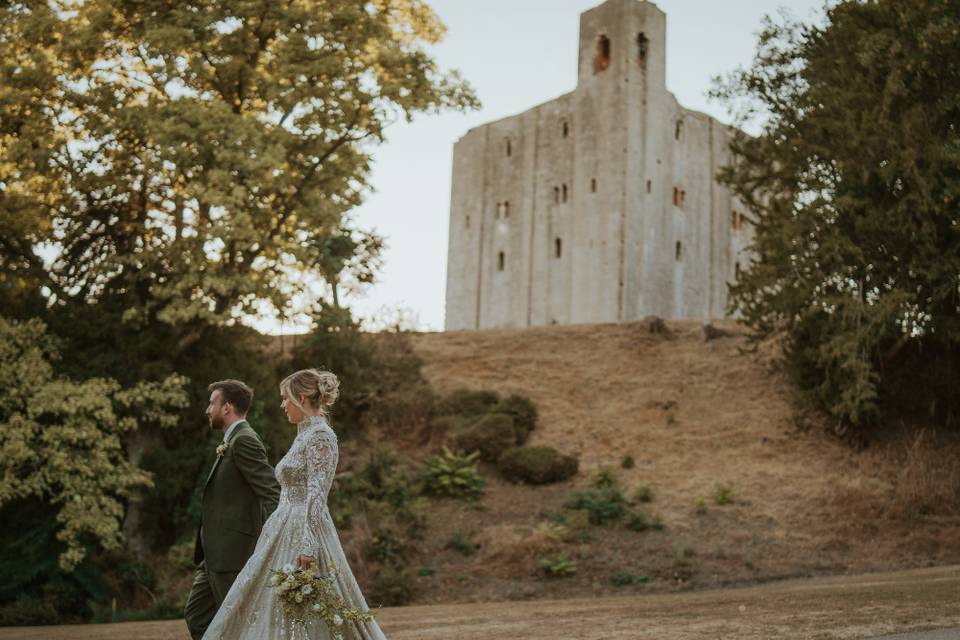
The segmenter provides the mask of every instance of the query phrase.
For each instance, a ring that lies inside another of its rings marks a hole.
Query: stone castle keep
[[[730,129],[707,115],[682,108],[665,86],[665,15],[652,3],[636,0],[611,0],[581,15],[577,89],[520,114],[472,129],[455,144],[450,222],[445,326],[446,330],[634,320],[652,314],[668,319],[724,317],[728,282],[733,280],[749,239],[742,204],[713,178],[729,158]]]

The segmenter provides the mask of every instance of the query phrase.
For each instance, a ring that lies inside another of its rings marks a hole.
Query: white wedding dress
[[[352,608],[368,611],[367,604],[349,567],[327,505],[327,498],[338,463],[337,437],[323,417],[310,417],[298,425],[298,434],[286,455],[276,464],[275,473],[281,487],[278,507],[264,524],[254,552],[238,576],[204,635],[202,640],[331,640],[331,635],[323,621],[313,618],[300,622],[286,619],[274,588],[268,586],[271,570],[295,563],[298,555],[314,556],[322,571],[332,564],[337,570],[336,581],[341,594]],[[375,619],[365,623],[344,623],[342,630],[344,640],[386,640]]]

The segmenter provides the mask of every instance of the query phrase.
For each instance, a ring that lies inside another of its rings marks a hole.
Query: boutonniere
[[[222,443],[217,447],[216,452],[218,459],[223,457],[227,451],[228,445],[227,443]]]

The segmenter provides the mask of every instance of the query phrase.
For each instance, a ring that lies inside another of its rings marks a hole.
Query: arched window
[[[682,255],[682,245],[680,241],[677,241],[675,247],[675,259],[680,262]]]
[[[509,201],[505,201],[503,204],[503,217],[505,218],[509,218],[510,214],[510,205]]]
[[[512,143],[510,139],[511,138],[506,138],[505,143],[506,156],[510,157],[512,154]]]
[[[652,181],[648,179],[646,182],[646,191],[648,194],[651,193],[652,189]]]
[[[598,37],[595,56],[593,60],[593,69],[594,73],[602,72],[608,68],[610,61],[611,41],[605,34]]]
[[[596,193],[597,189],[597,182],[596,178],[592,178],[591,181],[591,193]]]
[[[681,138],[683,127],[683,119],[678,119],[675,123],[675,140],[679,141]]]
[[[505,267],[505,253],[501,251],[498,254],[498,271],[504,271]]]
[[[556,186],[555,186],[553,190],[554,192],[554,200],[555,204],[559,204],[560,202],[560,188]]]
[[[562,123],[562,135],[564,138],[568,137],[569,133],[569,125],[568,123],[565,119]]]
[[[555,257],[559,259],[562,257],[562,240],[559,238],[555,238]]]
[[[566,184],[562,184],[562,200],[565,204],[566,203],[568,198],[568,188]]]

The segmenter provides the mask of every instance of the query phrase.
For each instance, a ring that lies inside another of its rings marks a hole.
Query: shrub
[[[635,467],[635,462],[634,458],[630,455],[625,455],[621,461],[621,468],[627,470],[631,469]]]
[[[479,417],[491,412],[493,408],[499,401],[499,396],[495,392],[461,389],[453,392],[440,401],[437,411],[439,415],[455,415],[471,417]]]
[[[610,467],[604,467],[597,471],[594,475],[591,482],[592,486],[597,489],[611,488],[617,485],[617,479],[616,472]]]
[[[642,485],[635,490],[633,496],[633,500],[639,502],[648,503],[652,501],[654,496],[654,493],[652,489],[649,485]]]
[[[577,569],[576,562],[567,558],[564,554],[556,558],[541,558],[537,563],[547,577],[568,577],[574,575]]]
[[[505,450],[515,445],[516,438],[513,420],[510,416],[503,414],[489,414],[459,430],[453,435],[453,442],[457,448],[469,452],[478,451],[482,460],[490,462],[496,462]]]
[[[430,436],[448,436],[466,427],[469,423],[470,419],[463,416],[455,415],[443,415],[432,418],[429,424]]]
[[[376,574],[371,586],[368,596],[369,602],[372,607],[383,606],[400,606],[408,603],[413,598],[415,581],[410,571],[404,568],[393,566],[387,566]]]
[[[565,455],[550,447],[515,447],[505,451],[498,461],[498,467],[505,478],[514,482],[538,485],[561,481],[576,475],[578,468],[578,461],[576,457]]]
[[[468,540],[463,534],[458,533],[449,540],[445,546],[445,548],[457,551],[466,557],[472,556],[476,552],[478,545]]]
[[[51,625],[60,623],[61,619],[53,604],[41,598],[27,595],[22,595],[13,602],[0,606],[0,626],[6,627],[30,625]]]
[[[576,492],[567,504],[568,508],[587,512],[590,524],[601,525],[611,520],[620,519],[625,515],[627,502],[620,488],[615,488],[594,489]]]
[[[636,575],[618,572],[611,575],[611,583],[615,586],[636,586],[650,582],[654,579],[650,575]]]
[[[627,528],[633,531],[643,531],[649,529],[659,530],[663,529],[663,525],[658,516],[653,514],[648,510],[633,512],[628,515],[626,524]]]
[[[425,460],[421,474],[424,493],[435,496],[459,498],[475,498],[483,494],[484,481],[475,468],[479,452],[473,452],[469,454],[454,453],[444,446],[441,454],[430,456]]]
[[[717,505],[725,505],[733,502],[735,494],[733,488],[727,485],[718,485],[715,490],[714,495],[714,500]]]
[[[492,413],[498,413],[510,416],[513,420],[516,436],[516,445],[523,445],[527,440],[530,434],[535,428],[538,416],[536,408],[532,401],[521,395],[512,395],[498,402],[491,410]]]

